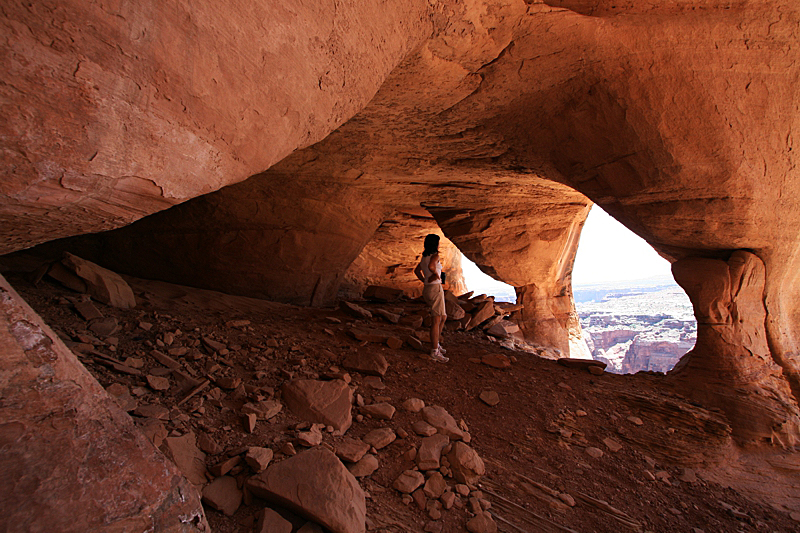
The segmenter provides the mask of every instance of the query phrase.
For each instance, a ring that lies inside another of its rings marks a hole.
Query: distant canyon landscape
[[[642,371],[667,372],[695,345],[697,327],[691,304],[685,292],[668,276],[658,276],[643,280],[610,282],[576,286],[574,290],[575,305],[579,315],[584,340],[593,358],[605,362],[609,372],[628,374]]]

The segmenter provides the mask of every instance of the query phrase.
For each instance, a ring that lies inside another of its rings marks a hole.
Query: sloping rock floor
[[[366,498],[366,526],[369,531],[466,531],[551,532],[796,531],[800,526],[797,453],[764,449],[745,456],[731,444],[729,427],[720,413],[689,403],[666,388],[657,375],[596,375],[500,345],[481,331],[445,331],[448,364],[434,362],[406,342],[358,340],[351,330],[377,329],[401,340],[409,333],[407,325],[390,323],[375,312],[373,318],[357,318],[347,309],[307,309],[127,277],[139,305],[129,310],[91,302],[101,317],[85,305],[85,298],[45,279],[34,286],[23,278],[10,275],[8,280],[72,347],[100,383],[113,394],[153,441],[204,491],[208,521],[216,533],[280,530],[276,522],[289,518],[295,531],[319,531],[319,527],[263,501],[254,494],[268,485],[266,466],[303,455],[304,450],[327,448],[356,463],[344,462],[357,476]],[[294,415],[282,402],[282,387],[298,380],[343,380],[353,413],[315,425]],[[459,470],[456,448],[465,442],[478,454],[486,473],[467,480]],[[420,302],[403,301],[387,304],[356,302],[360,308],[403,316],[425,313]],[[457,422],[455,427],[436,432],[419,409],[438,405]],[[419,473],[419,461],[440,458],[439,469]],[[717,482],[736,485],[737,471],[747,474],[738,491]],[[435,438],[449,432],[445,445]],[[263,510],[273,506],[282,516]],[[359,362],[370,362],[357,372]]]

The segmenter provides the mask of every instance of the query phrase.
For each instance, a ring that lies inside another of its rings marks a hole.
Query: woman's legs
[[[431,340],[432,350],[436,350],[438,347],[441,335],[442,327],[444,323],[444,316],[438,316],[434,315],[432,318],[431,328],[430,332]]]

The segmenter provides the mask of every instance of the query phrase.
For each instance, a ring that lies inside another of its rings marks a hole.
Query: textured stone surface
[[[764,306],[765,269],[763,262],[755,254],[737,250],[727,261],[699,258],[688,258],[673,263],[673,272],[676,280],[684,289],[692,302],[698,325],[697,341],[694,348],[681,359],[669,375],[686,390],[686,394],[699,401],[722,409],[733,423],[733,434],[739,441],[754,442],[770,439],[785,445],[800,438],[800,410],[780,366],[771,358],[765,328],[766,310]]]
[[[322,525],[333,533],[363,533],[365,529],[366,506],[364,493],[356,480],[333,453],[322,447],[316,447],[273,465],[264,472],[247,480],[246,487],[254,494],[259,497],[286,507],[296,513]]]
[[[346,270],[389,221],[413,243],[420,228],[396,215],[426,208],[446,236],[484,271],[515,286],[524,308],[512,317],[528,340],[569,353],[569,338],[581,338],[571,295],[571,267],[590,198],[672,260],[696,257],[727,261],[733,250],[749,249],[764,262],[767,352],[754,380],[780,366],[796,397],[800,394],[800,258],[796,225],[800,194],[793,132],[797,129],[798,5],[785,0],[625,2],[565,0],[542,2],[422,2],[295,5],[277,0],[225,11],[207,0],[174,9],[153,0],[111,8],[69,0],[52,9],[15,3],[3,11],[2,62],[8,83],[2,89],[2,177],[0,189],[1,251],[19,250],[45,240],[113,228],[210,191],[218,192],[180,204],[116,235],[85,239],[82,247],[105,266],[142,275],[296,303],[328,304],[333,300]],[[362,262],[377,272],[353,285],[394,277],[393,268],[408,269],[408,259],[379,258]],[[271,20],[286,31],[265,35],[261,20]]]
[[[453,477],[460,483],[472,484],[476,483],[485,472],[485,466],[483,461],[473,449],[463,442],[457,441],[453,445],[447,456],[450,463],[450,467],[453,473]]]
[[[312,380],[294,380],[285,384],[282,389],[284,403],[295,415],[305,420],[333,426],[337,430],[343,432],[347,431],[352,423],[351,407],[352,403],[352,391],[343,380],[322,381]]]
[[[0,437],[4,451],[0,456],[0,470],[7,477],[0,494],[0,509],[4,522],[21,531],[50,531],[77,532],[105,529],[145,531],[149,529],[172,532],[197,532],[208,529],[198,492],[169,460],[154,447],[62,342],[0,276],[0,342],[4,354],[0,358],[0,373],[3,377],[0,395],[7,400],[0,409]],[[75,513],[75,505],[80,505],[81,513]]]

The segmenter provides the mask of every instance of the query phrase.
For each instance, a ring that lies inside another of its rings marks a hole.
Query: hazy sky
[[[595,205],[591,210],[582,232],[573,272],[573,285],[578,285],[610,281],[635,280],[661,275],[671,276],[670,263],[658,255],[652,247]]]
[[[637,280],[659,275],[671,276],[669,262],[659,256],[651,246],[595,205],[591,210],[583,229],[573,272],[573,285],[580,285],[612,281]],[[478,293],[495,294],[514,294],[513,287],[497,281],[484,274],[468,258],[462,257],[462,267],[468,289]]]

